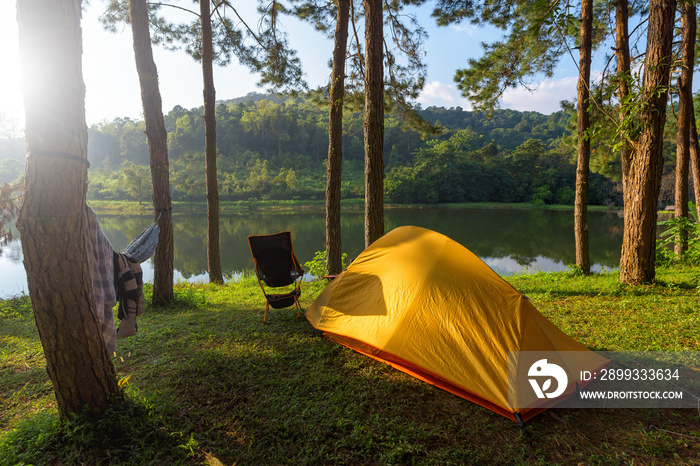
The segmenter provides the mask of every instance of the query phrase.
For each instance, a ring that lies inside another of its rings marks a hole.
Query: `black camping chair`
[[[300,283],[304,273],[293,251],[291,232],[285,231],[276,234],[268,235],[251,235],[248,239],[255,266],[255,271],[266,300],[264,322],[266,322],[267,313],[270,306],[275,309],[281,309],[296,305],[297,315],[300,316],[300,307],[298,299],[301,293]],[[294,284],[294,290],[279,294],[270,294],[266,292],[265,285],[272,288],[287,287]]]

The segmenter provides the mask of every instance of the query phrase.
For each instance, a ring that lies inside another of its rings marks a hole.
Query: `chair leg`
[[[301,317],[300,312],[300,305],[297,298],[295,296],[295,304],[297,312],[298,319],[299,318]]]
[[[269,307],[269,301],[266,300],[266,306],[264,316],[264,323],[266,323],[266,318]]]

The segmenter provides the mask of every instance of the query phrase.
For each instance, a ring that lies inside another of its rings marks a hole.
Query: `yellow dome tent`
[[[495,273],[482,261],[460,244],[437,232],[413,226],[403,226],[395,229],[372,244],[318,296],[305,313],[309,322],[325,336],[366,355],[387,363],[411,375],[522,423],[555,402],[535,399],[524,408],[513,408],[508,395],[519,397],[517,386],[509,386],[509,352],[577,352],[585,357],[567,361],[553,357],[567,371],[568,383],[564,396],[571,395],[580,383],[580,370],[596,370],[608,362],[566,335],[537,311],[528,299]],[[518,358],[519,353],[510,353],[510,367],[523,363]]]

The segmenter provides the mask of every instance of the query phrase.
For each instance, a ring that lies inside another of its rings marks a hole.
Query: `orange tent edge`
[[[518,420],[516,414],[520,415],[523,421],[529,420],[546,409],[546,407],[529,408],[518,412],[509,410],[486,399],[458,384],[453,383],[434,373],[405,359],[375,347],[359,340],[328,332],[322,331],[323,336],[330,339],[359,353],[389,365],[420,380],[435,386],[464,399],[468,400],[517,422]]]

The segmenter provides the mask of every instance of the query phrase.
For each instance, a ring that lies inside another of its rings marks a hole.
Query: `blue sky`
[[[104,31],[97,20],[104,6],[100,0],[92,0],[83,14],[83,73],[86,86],[86,118],[89,125],[118,117],[141,118],[140,92],[134,64],[131,31],[127,27],[115,34]],[[460,106],[466,110],[471,108],[469,102],[459,95],[453,80],[455,70],[466,65],[468,57],[478,57],[482,51],[479,43],[497,38],[494,32],[469,25],[457,25],[439,29],[430,17],[431,6],[418,10],[419,20],[430,36],[425,46],[428,74],[424,90],[418,101],[425,107],[432,105],[450,107]],[[159,73],[164,112],[168,112],[175,104],[190,108],[202,105],[202,79],[200,66],[182,52],[170,52],[156,48],[154,52]],[[0,9],[0,112],[7,117],[23,119],[19,70],[15,1],[1,0]],[[501,107],[519,110],[533,110],[547,114],[558,110],[560,100],[576,98],[576,70],[571,58],[565,56],[554,78],[534,83],[535,93],[521,88],[507,91],[501,102]],[[326,84],[330,73],[328,62],[332,52],[332,42],[307,25],[291,19],[285,19],[283,23],[289,34],[290,43],[297,50],[306,74],[306,80],[313,87]],[[235,63],[227,67],[214,69],[217,100],[239,97],[254,91],[263,92],[256,84],[258,77],[250,74],[247,69]]]

